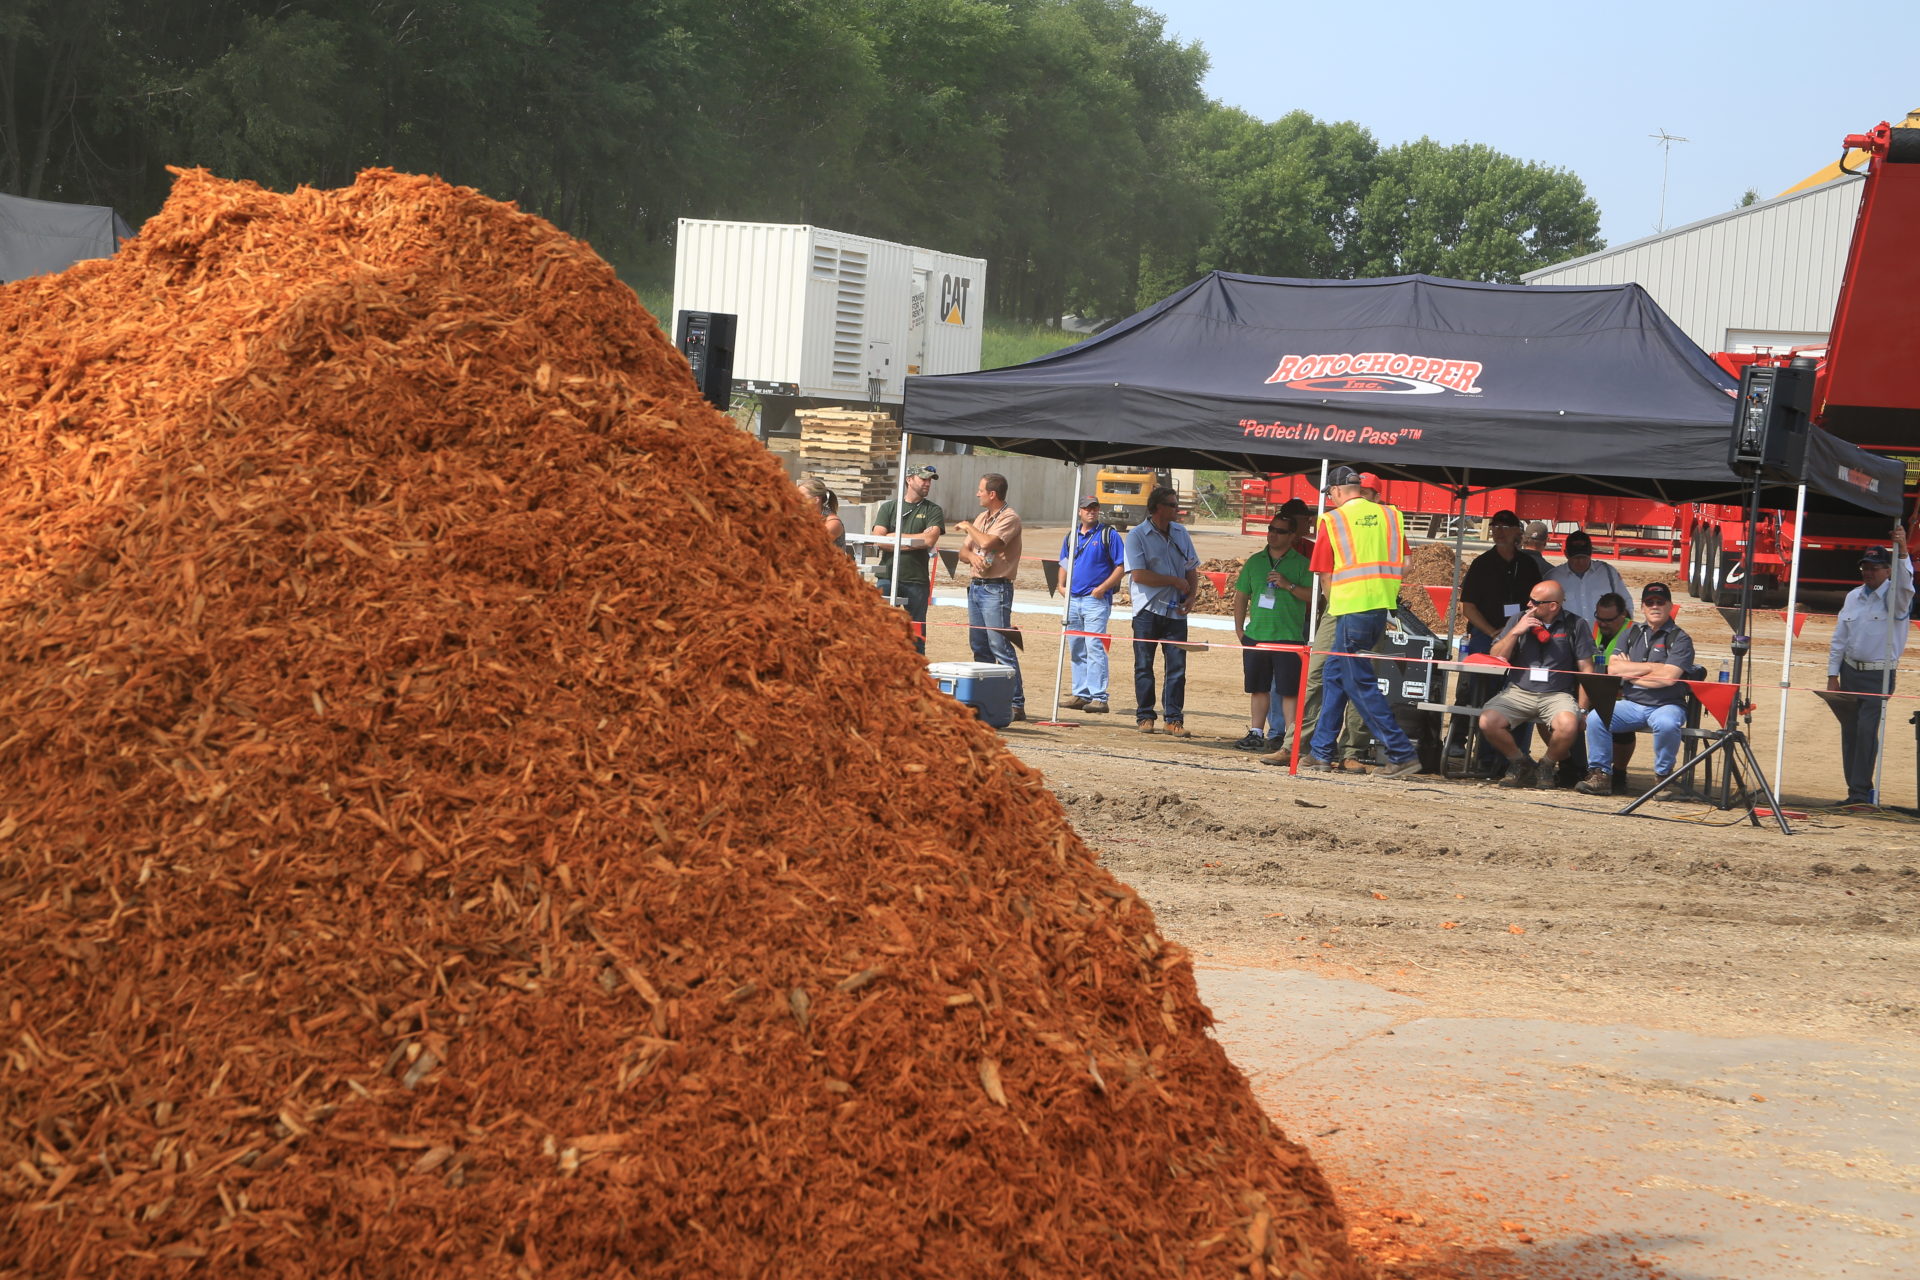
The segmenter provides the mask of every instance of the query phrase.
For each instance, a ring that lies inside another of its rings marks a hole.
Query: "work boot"
[[[1584,781],[1576,785],[1575,790],[1582,794],[1605,797],[1613,794],[1612,776],[1608,769],[1592,768]]]
[[[1303,771],[1328,772],[1333,771],[1333,766],[1325,761],[1304,753],[1299,760],[1299,768]],[[1286,763],[1283,761],[1276,761],[1276,763]]]
[[[1421,767],[1419,761],[1416,757],[1408,760],[1390,763],[1385,766],[1374,771],[1374,776],[1384,778],[1396,778],[1405,777],[1417,774]]]
[[[1143,734],[1151,734],[1155,732],[1155,722],[1151,719],[1139,719],[1136,724],[1137,731]]]
[[[1177,722],[1169,721],[1166,726],[1165,731],[1168,735],[1180,738],[1191,737],[1190,731],[1185,727],[1183,722]]]
[[[1109,703],[1103,699],[1089,699],[1079,709],[1091,714],[1105,714],[1109,712]]]
[[[1338,762],[1338,771],[1353,774],[1366,775],[1371,772],[1363,762],[1353,757],[1348,757]]]
[[[1027,717],[1023,707],[1014,707],[1011,718],[1012,722],[1021,722],[1026,721]]]
[[[1077,695],[1062,698],[1060,705],[1065,708],[1078,710],[1083,708],[1086,704],[1087,700]]]
[[[1538,770],[1537,763],[1528,757],[1519,760],[1509,761],[1506,776],[1496,785],[1509,789],[1529,789],[1534,786]]]
[[[1541,763],[1537,771],[1534,785],[1537,790],[1553,790],[1559,788],[1559,770],[1556,762],[1546,761]]]

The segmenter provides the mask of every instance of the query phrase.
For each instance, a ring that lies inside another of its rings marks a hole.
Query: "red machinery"
[[[1670,504],[1624,496],[1568,494],[1510,488],[1490,490],[1469,496],[1466,509],[1469,519],[1483,519],[1503,509],[1511,509],[1524,521],[1542,520],[1550,526],[1571,523],[1591,532],[1597,554],[1610,559],[1643,559],[1664,562],[1674,561],[1676,508]],[[1384,480],[1380,500],[1400,509],[1410,519],[1409,531],[1431,537],[1451,536],[1447,521],[1460,513],[1459,501],[1448,487],[1403,480]],[[1297,497],[1311,508],[1319,502],[1314,475],[1245,477],[1240,482],[1242,533],[1264,535],[1269,514],[1285,501]]]
[[[1896,127],[1884,122],[1870,133],[1846,137],[1844,147],[1869,156],[1860,206],[1828,344],[1783,353],[1716,353],[1715,360],[1736,378],[1749,363],[1784,365],[1797,357],[1816,360],[1813,421],[1844,440],[1906,462],[1910,518],[1920,467],[1920,380],[1912,369],[1920,348],[1920,127]],[[1802,582],[1817,589],[1856,585],[1859,551],[1888,542],[1885,522],[1871,517],[1809,516],[1797,527],[1792,512],[1763,511],[1753,547],[1747,547],[1745,513],[1738,505],[1683,504],[1678,507],[1646,500],[1504,489],[1470,497],[1466,513],[1480,518],[1507,507],[1524,519],[1577,524],[1590,531],[1600,556],[1683,562],[1688,592],[1720,604],[1736,602],[1743,575],[1753,573],[1758,591],[1784,589],[1796,542],[1800,543]],[[1242,532],[1264,534],[1267,514],[1291,496],[1316,504],[1315,484],[1310,476],[1255,476],[1241,481]],[[1443,486],[1387,480],[1381,497],[1412,517],[1427,517],[1427,536],[1440,536],[1445,519],[1458,513],[1457,499]]]
[[[1827,345],[1780,354],[1717,353],[1715,359],[1735,377],[1750,363],[1783,365],[1796,358],[1816,361],[1812,421],[1843,440],[1906,462],[1909,504],[1920,472],[1920,383],[1911,366],[1920,349],[1920,146],[1920,128],[1896,128],[1884,122],[1869,134],[1847,136],[1844,147],[1869,156],[1861,202]],[[1867,517],[1808,517],[1797,528],[1792,512],[1764,511],[1751,548],[1746,543],[1745,513],[1740,507],[1693,504],[1680,508],[1677,523],[1689,593],[1721,604],[1736,600],[1743,575],[1752,573],[1757,591],[1784,589],[1796,542],[1801,552],[1801,582],[1817,589],[1857,585],[1857,558],[1863,549],[1888,542],[1885,522]]]

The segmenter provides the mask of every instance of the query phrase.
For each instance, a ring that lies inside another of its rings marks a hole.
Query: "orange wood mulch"
[[[705,405],[654,321],[590,249],[511,207],[428,178],[370,170],[351,189],[280,194],[184,171],[165,210],[114,258],[0,289],[0,1273],[28,1276],[1253,1276],[1342,1280],[1367,1274],[1310,1157],[1275,1131],[1208,1031],[1186,957],[1078,840],[1040,779],[928,680],[903,624],[824,541],[792,538],[810,519],[772,456]]]

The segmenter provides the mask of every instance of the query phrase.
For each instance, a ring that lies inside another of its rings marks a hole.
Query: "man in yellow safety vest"
[[[1329,771],[1347,702],[1356,705],[1369,730],[1386,751],[1390,761],[1377,775],[1394,778],[1419,772],[1416,749],[1395,719],[1379,687],[1369,657],[1383,637],[1391,612],[1396,608],[1407,554],[1401,512],[1366,498],[1359,473],[1346,465],[1331,469],[1325,491],[1328,510],[1322,521],[1310,568],[1321,575],[1335,629],[1333,652],[1325,664],[1323,698],[1308,756],[1300,761],[1303,768]]]

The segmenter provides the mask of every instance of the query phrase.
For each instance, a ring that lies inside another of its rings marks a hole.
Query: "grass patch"
[[[1043,325],[1033,324],[1004,324],[986,323],[982,337],[981,369],[992,369],[1022,363],[1075,343],[1087,336]]]

